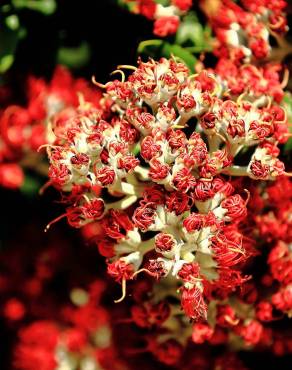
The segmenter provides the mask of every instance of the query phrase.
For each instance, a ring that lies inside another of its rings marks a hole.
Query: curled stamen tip
[[[123,301],[125,299],[126,295],[126,280],[127,279],[123,278],[122,283],[122,295],[119,299],[115,300],[114,299],[114,303],[119,303]]]
[[[119,65],[118,64],[117,69],[127,69],[136,71],[138,68],[134,66],[128,65]]]
[[[39,190],[38,193],[39,195],[43,195],[45,190],[50,186],[52,182],[50,181],[46,182]]]
[[[290,73],[287,67],[286,69],[285,67],[284,72],[283,79],[280,86],[282,87],[280,88],[285,88],[287,85],[289,81],[289,75]]]
[[[243,190],[247,193],[247,198],[245,202],[245,207],[247,205],[250,199],[250,191],[246,189]]]
[[[85,101],[84,96],[82,92],[77,92],[77,95],[79,104],[81,107],[85,106],[86,102]]]
[[[120,73],[122,77],[122,82],[125,82],[125,75],[123,71],[118,69],[116,70],[110,73],[112,74],[109,75],[113,75],[119,73]]]
[[[51,144],[43,144],[39,146],[37,150],[37,152],[39,152],[44,148],[53,147],[53,145]]]
[[[101,88],[106,88],[107,86],[106,84],[102,84],[96,81],[94,74],[91,79],[92,83],[97,86]]]
[[[284,175],[290,177],[292,177],[292,172],[283,172]]]
[[[148,273],[148,274],[152,275],[150,271],[144,268],[138,270],[132,275],[132,279],[134,279],[136,276],[142,272]]]

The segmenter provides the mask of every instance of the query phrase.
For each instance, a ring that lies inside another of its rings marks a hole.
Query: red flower
[[[246,204],[239,194],[235,194],[237,195],[230,196],[221,203],[221,207],[227,210],[227,214],[226,215],[230,220],[235,221],[239,221],[245,218],[247,214]]]
[[[108,166],[104,166],[96,171],[95,173],[97,181],[99,182],[101,186],[107,186],[113,184],[113,183],[115,180],[115,173],[114,169]]]
[[[162,233],[160,233],[155,236],[155,246],[157,251],[160,252],[168,252],[172,250],[176,243],[174,237],[170,234]]]
[[[173,212],[178,216],[190,209],[190,197],[186,194],[178,191],[174,191],[169,194],[166,199],[166,206],[168,211]]]
[[[174,34],[177,30],[180,22],[179,17],[175,16],[167,16],[159,18],[155,21],[154,26],[154,30],[153,32],[156,36],[163,37]]]
[[[142,231],[147,231],[150,226],[154,223],[156,211],[156,206],[153,202],[149,202],[147,203],[142,203],[139,207],[135,209],[132,219],[136,226]]]
[[[102,226],[107,236],[113,239],[114,239],[118,240],[126,237],[128,231],[132,230],[134,226],[132,222],[130,220],[127,214],[122,211],[110,209],[106,217],[102,220]]]
[[[273,318],[273,308],[270,302],[265,301],[261,301],[257,306],[256,311],[256,317],[261,321],[268,322],[266,321],[271,321]]]
[[[127,263],[121,259],[117,261],[109,264],[107,270],[108,274],[118,282],[120,282],[124,279],[127,280],[131,278],[134,272],[133,267],[132,265]]]
[[[187,231],[189,233],[199,230],[204,226],[204,218],[201,214],[191,213],[188,217],[184,219],[183,224],[183,226]]]
[[[156,9],[157,5],[154,0],[138,0],[138,7],[139,13],[149,19],[153,19]]]
[[[12,189],[18,189],[23,185],[24,179],[24,174],[21,168],[18,164],[10,163],[4,164],[6,163],[2,163],[1,165],[0,163],[0,185],[7,188]]]
[[[26,309],[22,302],[15,298],[10,298],[5,304],[3,310],[4,316],[8,319],[14,321],[20,320],[24,317]]]
[[[97,199],[93,199],[86,203],[82,207],[82,211],[85,218],[90,219],[96,220],[101,218],[103,216],[105,209],[104,201],[100,198],[95,198]]]
[[[181,357],[183,352],[183,348],[182,345],[175,340],[173,339],[169,339],[164,342],[158,345],[157,346],[153,351],[158,360],[167,365],[170,366],[174,365],[178,363]]]
[[[154,158],[150,160],[150,168],[149,175],[153,181],[161,181],[167,177],[170,171],[170,167],[167,165],[162,163],[158,160]]]
[[[73,328],[68,330],[64,333],[64,339],[66,346],[68,350],[73,352],[77,352],[81,351],[83,347],[87,344],[87,337],[84,331],[81,330],[77,328]]]
[[[170,311],[170,307],[167,302],[160,302],[160,303],[153,305],[152,304],[136,305],[131,308],[131,314],[134,321],[137,325],[143,328],[150,328],[154,326],[159,326],[169,317]]]
[[[72,177],[72,175],[69,169],[65,164],[59,163],[56,165],[51,165],[49,169],[49,174],[48,174],[53,183],[57,186],[63,186],[68,183],[69,183]]]
[[[255,320],[251,320],[248,324],[240,328],[240,333],[244,340],[248,345],[255,345],[260,341],[263,330],[263,326],[257,321]]]
[[[195,262],[191,262],[193,263],[184,263],[177,275],[185,282],[195,283],[196,279],[199,277],[199,273],[200,269],[199,264]]]
[[[187,11],[191,8],[192,4],[192,0],[172,0],[172,4],[179,8],[179,9],[183,11]]]
[[[193,326],[192,339],[195,343],[199,344],[203,343],[211,338],[213,334],[213,330],[208,324],[202,323],[195,323]]]
[[[207,306],[204,300],[203,295],[200,289],[196,287],[190,289],[183,287],[182,292],[181,304],[184,311],[187,316],[194,320],[206,319],[207,313]]]

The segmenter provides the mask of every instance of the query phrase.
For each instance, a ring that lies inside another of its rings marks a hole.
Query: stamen
[[[286,172],[284,171],[283,173],[285,176],[292,177],[292,172]]]
[[[187,81],[190,81],[195,78],[200,74],[198,73],[190,75],[187,79]]]
[[[128,65],[119,65],[118,64],[117,69],[127,69],[136,71],[138,68],[134,66]]]
[[[89,198],[86,194],[82,194],[82,197],[87,201],[85,202],[90,203],[90,199]]]
[[[106,89],[109,83],[109,82],[105,84],[102,84],[96,81],[94,74],[91,79],[92,83],[100,88],[105,89]]]
[[[283,24],[283,19],[280,18],[277,23],[271,24],[273,23],[268,23],[268,27],[271,29],[276,29]]]
[[[122,78],[122,83],[126,82],[125,81],[125,74],[122,70],[118,70],[118,69],[114,71],[110,74],[113,75],[119,73],[121,74]]]
[[[78,101],[80,106],[82,107],[84,106],[86,102],[85,101],[84,96],[81,92],[77,92]]]
[[[286,67],[284,71],[283,79],[280,86],[281,86],[282,89],[284,89],[287,85],[289,81],[289,71]]]
[[[116,300],[114,300],[115,303],[119,303],[123,301],[125,299],[126,295],[126,280],[124,277],[122,280],[122,294],[121,298],[120,298]]]
[[[246,253],[244,251],[238,248],[228,248],[230,251],[244,255]]]
[[[247,193],[247,198],[245,202],[245,205],[246,207],[250,199],[250,191],[246,189],[243,190]]]
[[[142,272],[144,272],[148,274],[153,277],[154,275],[152,272],[145,268],[142,268],[138,270],[132,275],[132,279],[136,277],[136,276]]]
[[[239,105],[242,101],[245,95],[246,97],[247,94],[245,90],[242,94],[240,94],[236,101],[237,104]]]
[[[42,144],[42,145],[38,147],[37,152],[38,152],[44,148],[61,148],[63,147],[59,146],[47,143],[48,144]]]
[[[67,217],[68,213],[64,213],[66,214],[63,214],[59,216],[53,220],[49,223],[47,225],[44,230],[44,232],[47,232],[51,226],[60,220],[65,217]]]
[[[271,96],[266,96],[267,100],[268,98],[268,103],[267,108],[270,109],[272,104],[272,100]]]
[[[45,190],[52,184],[52,181],[50,180],[48,181],[40,188],[38,193],[40,194],[38,195],[43,195]]]

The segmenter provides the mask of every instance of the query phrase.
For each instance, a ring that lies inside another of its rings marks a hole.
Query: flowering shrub
[[[10,189],[22,189],[31,171],[48,179],[41,189],[54,188],[48,197],[60,194],[58,209],[65,209],[45,227],[45,233],[38,235],[35,226],[12,241],[11,249],[0,255],[0,314],[5,330],[15,339],[11,351],[15,370],[82,370],[115,369],[119,370],[168,368],[189,370],[198,369],[250,369],[244,355],[285,356],[292,353],[292,337],[287,324],[292,314],[292,184],[287,152],[292,113],[288,67],[281,62],[291,49],[284,37],[288,29],[284,1],[178,0],[119,0],[120,4],[154,22],[153,35],[169,39],[140,41],[137,51],[143,53],[136,65],[121,65],[111,74],[115,77],[103,84],[93,77],[91,86],[83,79],[74,79],[65,67],[57,67],[51,80],[28,77],[25,103],[13,103],[13,92],[9,87],[0,87],[0,186]],[[62,219],[80,231],[72,236],[51,226]],[[22,223],[28,223],[12,202],[5,212],[15,220],[22,217]]]

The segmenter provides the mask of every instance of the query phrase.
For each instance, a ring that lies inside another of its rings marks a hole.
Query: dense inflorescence
[[[277,1],[263,0],[254,1],[248,0],[243,0],[236,2],[229,0],[215,1],[215,5],[211,6],[212,1],[206,0],[202,2],[202,7],[209,19],[217,39],[217,47],[213,51],[221,57],[224,55],[236,62],[247,62],[253,59],[257,60],[266,59],[270,54],[272,50],[270,41],[271,37],[277,40],[286,33],[288,29],[286,17],[284,12],[287,4],[284,0]]]
[[[0,185],[12,189],[20,188],[24,182],[25,170],[49,177],[40,194],[52,185],[61,195],[60,205],[66,211],[48,224],[45,231],[65,217],[69,225],[81,230],[82,243],[80,249],[77,241],[56,233],[39,235],[32,228],[24,238],[32,242],[6,251],[0,258],[0,318],[8,332],[17,338],[13,350],[13,368],[21,370],[91,369],[144,370],[169,366],[175,370],[212,369],[247,370],[242,360],[244,351],[282,356],[292,353],[292,337],[286,322],[292,315],[292,185],[283,163],[282,146],[288,140],[291,115],[284,90],[289,81],[289,71],[280,62],[287,53],[284,35],[288,28],[285,14],[286,0],[199,0],[119,0],[132,11],[154,22],[154,34],[159,37],[169,37],[167,41],[151,40],[138,48],[146,54],[149,46],[167,56],[158,60],[138,61],[138,66],[120,65],[112,74],[121,77],[102,84],[91,78],[94,86],[81,79],[74,79],[65,68],[58,66],[51,81],[29,77],[27,85],[26,105],[11,105],[10,92],[0,86],[0,101],[4,103],[0,115]],[[195,24],[202,33],[195,41],[188,33]],[[206,17],[211,28],[210,33],[198,21]],[[106,265],[100,265],[100,255],[106,259]],[[191,52],[201,53],[196,61]],[[49,166],[44,155],[46,149]]]
[[[61,110],[64,115],[69,115],[71,111],[78,106],[81,95],[87,100],[98,106],[100,95],[99,91],[90,87],[88,83],[82,79],[74,79],[65,67],[58,66],[55,71],[51,80],[48,84],[44,79],[31,76],[27,79],[27,91],[26,96],[27,102],[25,106],[13,104],[8,104],[4,109],[0,111],[0,185],[7,188],[16,189],[22,186],[24,181],[24,169],[29,169],[38,172],[42,175],[47,176],[47,166],[40,154],[37,152],[40,146],[50,141],[50,133],[47,127],[51,117]]]
[[[283,37],[288,29],[285,11],[287,4],[285,0],[274,1],[266,0],[242,0],[238,1],[228,0],[201,0],[197,1],[187,0],[172,0],[162,4],[153,0],[123,0],[122,2],[128,7],[131,12],[143,15],[146,18],[154,21],[153,34],[159,37],[163,37],[170,36],[176,33],[180,25],[181,18],[189,12],[195,4],[202,10],[208,20],[213,31],[216,37],[213,44],[214,53],[217,57],[230,59],[237,64],[246,63],[252,60],[267,60],[271,55],[272,50],[271,43],[272,39],[280,44],[283,43]]]
[[[64,193],[64,201],[68,204],[65,215],[70,225],[80,227],[98,220],[102,231],[97,242],[100,252],[108,258],[108,273],[118,282],[122,283],[124,294],[126,281],[134,279],[140,272],[145,272],[158,279],[176,280],[176,289],[180,290],[182,307],[187,316],[194,320],[207,319],[208,290],[232,291],[246,279],[238,269],[253,252],[249,242],[242,236],[241,223],[246,219],[249,191],[242,187],[237,193],[227,175],[247,176],[253,179],[269,180],[285,174],[284,164],[278,159],[279,150],[276,144],[287,141],[287,121],[285,112],[277,102],[282,87],[276,69],[272,77],[276,91],[275,95],[258,95],[256,83],[253,90],[229,91],[228,87],[229,81],[212,71],[204,71],[192,76],[184,64],[173,59],[161,59],[158,63],[153,60],[141,62],[128,79],[123,81],[115,80],[103,85],[106,91],[101,102],[102,109],[96,109],[89,104],[83,103],[72,116],[65,120],[54,119],[51,126],[55,136],[55,143],[48,148],[50,162],[49,181]],[[249,155],[245,165],[237,164],[238,155],[243,151]],[[247,73],[251,80],[256,67]]]

